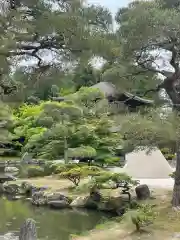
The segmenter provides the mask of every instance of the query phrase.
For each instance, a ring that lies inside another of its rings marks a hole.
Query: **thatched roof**
[[[132,94],[127,92],[119,91],[115,85],[109,82],[100,82],[96,84],[90,87],[90,88],[94,88],[98,89],[104,94],[106,98],[114,100],[121,102],[123,102],[127,105],[131,106],[148,105],[153,105],[154,103],[154,101],[136,96]],[[56,97],[52,98],[52,100],[61,102],[68,99],[68,96],[64,97]]]

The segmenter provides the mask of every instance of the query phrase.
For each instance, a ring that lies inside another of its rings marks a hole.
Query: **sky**
[[[123,7],[127,5],[130,1],[131,0],[88,0],[88,3],[93,4],[99,4],[108,8],[109,8],[112,13],[115,14],[120,7]]]
[[[132,0],[87,0],[88,3],[91,4],[101,5],[104,6],[110,10],[113,14],[114,16],[115,14],[120,7],[124,7]],[[97,67],[98,69],[102,64],[102,62],[98,59],[97,59],[93,61],[93,65]]]

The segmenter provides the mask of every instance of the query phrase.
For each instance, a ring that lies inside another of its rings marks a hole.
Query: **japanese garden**
[[[0,237],[5,240],[35,240],[40,239],[63,240],[117,240],[121,239],[128,240],[176,240],[180,238],[180,113],[180,0],[172,0],[132,1],[117,10],[115,15],[102,4],[92,4],[84,0],[2,0],[0,4],[0,207]]]

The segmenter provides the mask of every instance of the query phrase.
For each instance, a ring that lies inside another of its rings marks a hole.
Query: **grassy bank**
[[[180,232],[179,221],[180,223],[180,213],[173,211],[170,203],[171,199],[171,192],[164,190],[155,189],[153,194],[155,198],[147,201],[144,203],[155,204],[154,212],[155,211],[157,212],[157,216],[153,224],[148,227],[144,228],[144,232],[140,233],[135,232],[135,228],[133,224],[128,219],[122,220],[118,218],[95,227],[97,228],[93,230],[80,236],[73,236],[72,239],[75,240],[112,240],[110,239],[117,240],[121,239],[124,240],[172,240],[176,233]]]

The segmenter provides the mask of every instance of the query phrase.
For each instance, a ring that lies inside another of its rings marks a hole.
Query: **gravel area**
[[[140,181],[140,184],[146,184],[150,187],[155,188],[157,188],[172,189],[174,184],[174,180],[170,178],[166,179],[142,179],[138,180]]]

